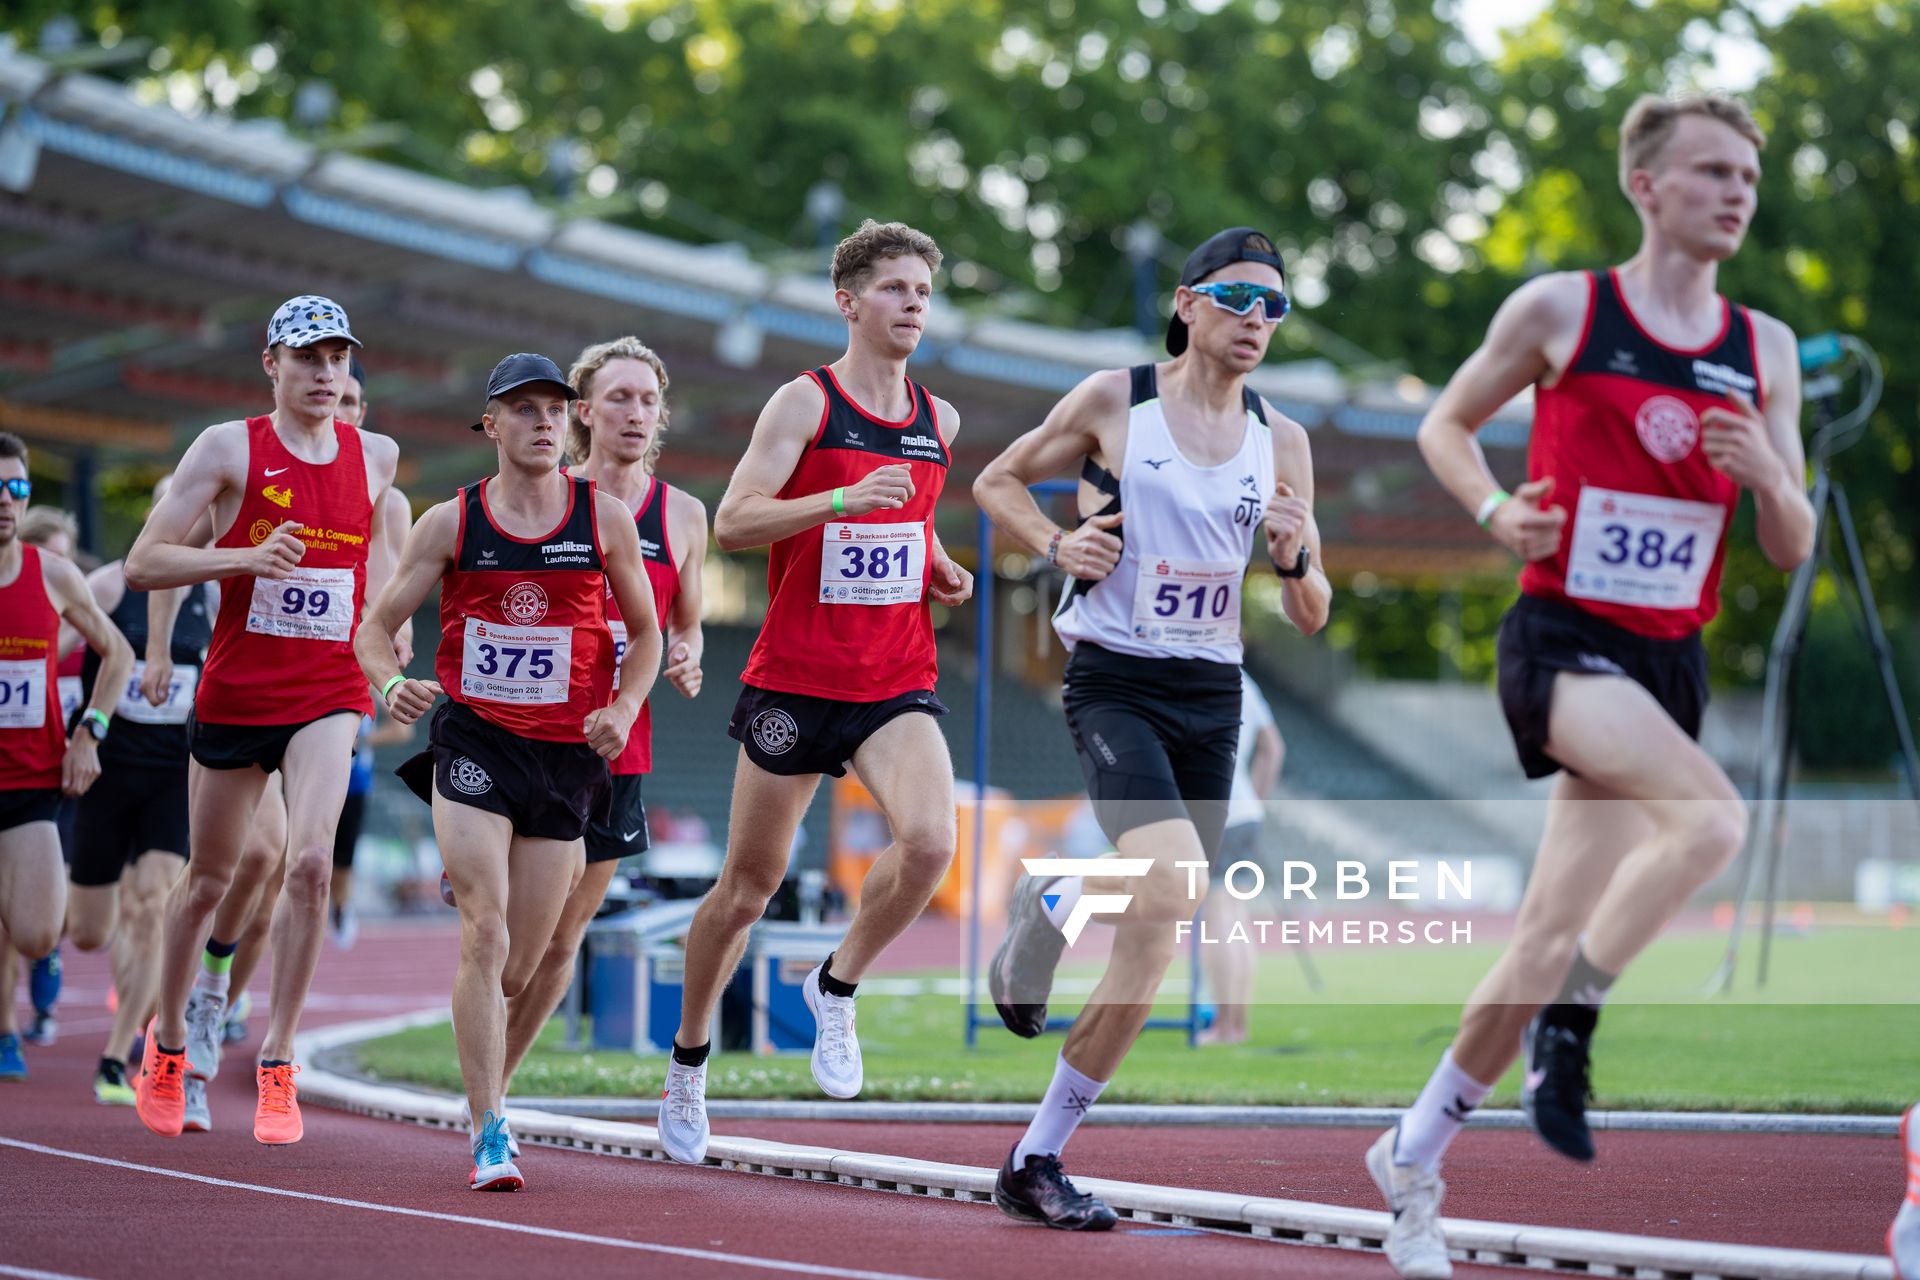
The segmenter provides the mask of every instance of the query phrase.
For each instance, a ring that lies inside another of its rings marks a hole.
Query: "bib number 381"
[[[464,623],[461,692],[468,699],[520,705],[550,705],[568,702],[570,682],[572,629],[568,627],[516,627],[470,618]]]
[[[925,527],[922,523],[860,524],[829,522],[823,529],[819,603],[881,605],[919,602],[923,594],[926,569]]]
[[[350,569],[296,569],[284,579],[255,578],[247,622],[247,632],[283,638],[343,642],[351,638],[354,609],[354,572]]]
[[[1698,606],[1707,574],[1717,554],[1726,511],[1719,505],[1589,487],[1582,490],[1575,519],[1565,586],[1570,597],[1662,610],[1690,609]]]
[[[1133,614],[1134,638],[1175,647],[1201,647],[1233,643],[1239,637],[1241,584],[1245,573],[1244,564],[1143,556],[1136,584]]]

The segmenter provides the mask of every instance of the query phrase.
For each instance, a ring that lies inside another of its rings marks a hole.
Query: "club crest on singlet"
[[[539,622],[548,612],[548,598],[544,589],[537,583],[529,581],[520,581],[509,587],[502,597],[501,608],[506,617],[515,624],[529,626]]]
[[[1701,428],[1698,417],[1686,402],[1672,396],[1653,396],[1641,405],[1635,416],[1636,435],[1647,452],[1661,463],[1676,463],[1690,454],[1698,440]]]

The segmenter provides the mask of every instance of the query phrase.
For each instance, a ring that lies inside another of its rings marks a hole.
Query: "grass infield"
[[[1769,987],[1753,992],[1755,945],[1745,947],[1737,997],[1707,998],[1700,993],[1724,946],[1718,935],[1671,938],[1655,944],[1617,986],[1596,1039],[1594,1081],[1598,1107],[1884,1114],[1899,1111],[1920,1095],[1920,930],[1834,927],[1776,939]],[[1102,1100],[1151,1103],[1397,1105],[1409,1104],[1452,1037],[1461,1000],[1498,954],[1491,945],[1414,950],[1325,949],[1314,953],[1328,991],[1309,995],[1295,958],[1283,951],[1262,955],[1248,1045],[1189,1049],[1180,1032],[1150,1031],[1139,1042]],[[981,1030],[978,1049],[964,1048],[962,1002],[952,995],[862,995],[859,1029],[867,1075],[862,1100],[1034,1101],[1046,1086],[1062,1037],[1021,1041],[996,1025]],[[660,1092],[665,1057],[567,1050],[556,1019],[514,1079],[516,1096],[632,1096],[645,1111]],[[376,1078],[458,1091],[461,1085],[449,1027],[412,1030],[358,1046],[361,1068]],[[719,1053],[711,1061],[709,1097],[821,1099],[804,1056]],[[1517,1104],[1518,1067],[1502,1080],[1489,1105]],[[1184,961],[1169,979],[1169,990],[1185,991]],[[1169,1002],[1159,1012],[1179,1017],[1185,1005]]]

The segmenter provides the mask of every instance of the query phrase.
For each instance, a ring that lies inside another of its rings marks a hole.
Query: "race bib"
[[[1721,505],[1588,487],[1583,488],[1576,514],[1566,579],[1568,597],[1663,610],[1689,609],[1698,606],[1705,580],[1717,552],[1726,512]]]
[[[925,526],[920,523],[873,524],[832,522],[824,525],[818,603],[870,605],[888,605],[919,602],[923,595],[926,566]]]
[[[628,633],[623,620],[609,619],[608,626],[612,637],[614,662],[612,690],[615,694],[619,691],[621,679],[621,664],[624,660],[628,641]]]
[[[140,690],[146,669],[145,660],[136,660],[130,677],[113,714],[116,718],[137,723],[157,725],[178,725],[186,722],[193,707],[200,668],[191,665],[177,666],[170,681],[166,700],[158,706],[151,704]]]
[[[57,694],[60,705],[61,721],[63,725],[70,724],[74,716],[82,707],[84,698],[84,689],[82,677],[77,675],[62,675],[57,677]]]
[[[1216,562],[1166,557],[1142,557],[1137,578],[1133,612],[1133,632],[1135,639],[1177,647],[1203,647],[1237,643],[1240,629],[1240,593],[1246,565],[1234,562]]]
[[[0,660],[0,729],[30,729],[44,727],[47,709],[46,663],[39,659]]]
[[[354,572],[350,569],[295,569],[288,577],[278,580],[255,577],[246,630],[251,633],[301,640],[346,641],[351,638],[354,609]]]
[[[461,694],[468,699],[522,705],[564,704],[569,698],[573,630],[569,627],[527,627],[503,625],[468,617],[465,623],[461,680]]]

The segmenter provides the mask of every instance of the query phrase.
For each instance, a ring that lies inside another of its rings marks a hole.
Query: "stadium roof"
[[[563,363],[584,344],[634,332],[661,351],[673,375],[674,433],[663,472],[699,491],[717,492],[742,450],[765,397],[795,371],[835,358],[846,337],[825,278],[779,273],[732,246],[698,246],[541,207],[521,192],[476,189],[295,140],[276,122],[193,117],[141,100],[127,87],[0,47],[0,424],[46,446],[111,459],[170,456],[206,423],[262,410],[267,390],[257,362],[266,318],[284,297],[316,291],[341,301],[363,340],[374,426],[401,440],[405,483],[421,495],[445,491],[485,469],[487,453],[469,433],[487,370],[507,350],[542,349]],[[1410,442],[1429,391],[1418,383],[1351,389],[1324,360],[1265,365],[1252,384],[1314,433],[1321,523],[1348,566],[1390,573],[1459,572],[1465,555],[1485,563],[1488,547],[1429,478]],[[978,468],[1090,371],[1164,356],[1138,334],[1056,328],[939,309],[912,366],[963,414],[952,494],[959,504]],[[1524,414],[1510,411],[1482,434],[1495,449],[1524,444]]]

